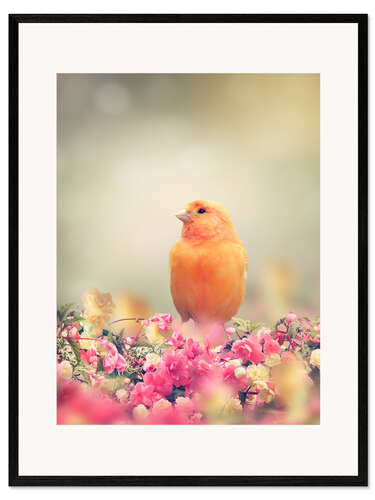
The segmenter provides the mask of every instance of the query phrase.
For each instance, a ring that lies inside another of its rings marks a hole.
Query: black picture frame
[[[84,14],[80,15],[56,14],[9,14],[9,325],[9,357],[12,373],[9,379],[9,486],[16,486],[367,486],[368,482],[368,270],[368,84],[368,16],[364,14],[165,14],[158,15],[152,14]],[[20,23],[354,23],[358,25],[358,245],[358,331],[361,337],[358,346],[358,474],[354,476],[164,476],[29,476],[19,475],[19,444],[18,343],[18,231],[19,182],[18,173],[18,98],[19,72],[18,32]]]

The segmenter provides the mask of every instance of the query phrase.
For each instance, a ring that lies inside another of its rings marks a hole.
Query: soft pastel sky
[[[175,312],[169,291],[168,252],[180,236],[181,224],[173,215],[193,199],[211,199],[223,204],[231,214],[234,225],[249,254],[248,293],[242,313],[262,315],[262,305],[281,301],[288,309],[301,308],[318,313],[319,305],[319,75],[257,75],[78,75],[58,75],[58,145],[58,304],[78,300],[85,289],[93,287],[106,292],[124,290],[148,300],[156,311]]]

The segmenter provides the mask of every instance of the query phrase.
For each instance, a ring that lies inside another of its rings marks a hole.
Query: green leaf
[[[80,350],[79,343],[71,339],[66,339],[68,343],[69,343],[74,354],[78,363],[80,362]]]
[[[125,330],[124,327],[120,332],[118,340],[119,343],[122,344],[124,334]]]
[[[91,380],[87,372],[85,371],[81,371],[81,374],[85,381],[90,385],[91,385]]]
[[[62,320],[64,318],[67,313],[75,304],[73,303],[69,303],[64,305],[59,308],[58,312]]]

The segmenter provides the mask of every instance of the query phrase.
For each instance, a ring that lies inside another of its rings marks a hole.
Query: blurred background
[[[58,254],[58,305],[78,300],[86,289],[94,287],[116,296],[118,317],[147,315],[153,312],[176,312],[169,291],[169,250],[180,237],[181,223],[173,215],[194,199],[214,200],[224,205],[231,215],[234,225],[248,252],[249,262],[246,299],[238,315],[254,320],[273,321],[291,310],[314,315],[319,313],[319,203],[319,115],[320,103],[318,74],[248,74],[244,75],[74,74],[59,74],[57,81]]]

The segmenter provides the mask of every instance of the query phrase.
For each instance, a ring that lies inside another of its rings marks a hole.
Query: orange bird
[[[244,299],[247,264],[247,254],[235,231],[228,213],[223,206],[211,201],[198,200],[188,204],[184,210],[175,215],[183,222],[182,237],[172,248],[170,254],[170,270],[171,274],[170,285],[172,297],[176,308],[184,323],[191,318],[200,325],[218,324],[222,326],[236,314]]]

